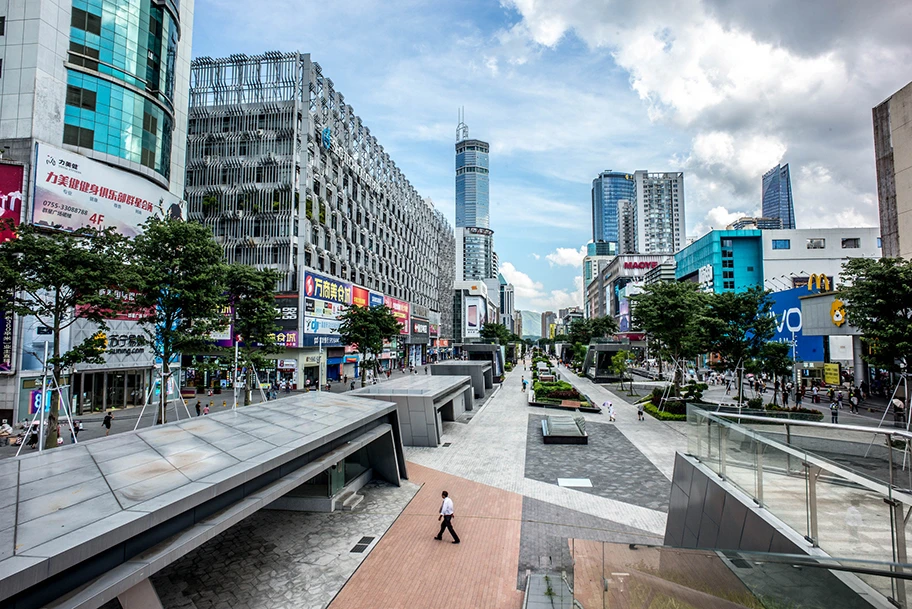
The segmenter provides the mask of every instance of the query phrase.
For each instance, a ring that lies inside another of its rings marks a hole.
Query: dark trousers
[[[438,534],[437,538],[441,539],[443,534],[445,530],[448,530],[452,537],[453,537],[454,541],[458,542],[459,538],[452,526],[451,522],[452,516],[450,515],[445,515],[441,524],[440,532]]]

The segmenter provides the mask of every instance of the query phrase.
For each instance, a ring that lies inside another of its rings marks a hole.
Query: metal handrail
[[[836,464],[822,457],[817,456],[810,452],[794,448],[757,433],[750,428],[744,427],[740,433],[753,439],[822,469],[835,474],[860,486],[889,498],[899,499],[907,505],[912,505],[912,494],[896,488],[892,480],[892,449],[890,453],[891,460],[890,473],[890,483],[885,483],[857,473]],[[735,413],[720,413],[698,409],[694,409],[699,415],[710,419],[717,416],[727,418],[740,418],[768,422],[781,420],[753,415],[739,415]],[[848,429],[872,433],[877,430],[860,426],[843,426],[830,424],[807,422],[795,422],[801,425],[823,427],[844,430]],[[912,435],[907,432],[898,432],[911,440]],[[879,432],[890,436],[890,432]]]
[[[845,431],[855,431],[877,435],[881,434],[891,436],[899,436],[912,441],[912,433],[904,430],[891,430],[879,427],[859,426],[807,421],[793,419],[774,417],[767,417],[755,415],[748,415],[735,413],[714,411],[698,409],[708,414],[725,418],[755,420],[769,423],[771,421],[785,425],[792,425],[834,429]]]

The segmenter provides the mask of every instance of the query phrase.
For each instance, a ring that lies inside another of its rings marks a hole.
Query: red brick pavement
[[[410,482],[424,485],[330,605],[330,609],[397,608],[420,609],[445,607],[449,609],[518,609],[523,602],[522,592],[516,589],[522,510],[522,496],[410,463]],[[439,529],[438,516],[442,490],[447,490],[455,505],[454,527],[463,542],[457,545],[450,543],[449,533],[444,533],[444,541],[433,540]]]

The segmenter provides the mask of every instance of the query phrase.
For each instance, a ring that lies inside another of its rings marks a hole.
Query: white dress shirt
[[[452,500],[448,497],[444,499],[441,507],[440,514],[443,516],[452,515],[454,512],[454,505]]]

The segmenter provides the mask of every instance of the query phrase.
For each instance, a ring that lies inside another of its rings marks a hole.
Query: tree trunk
[[[158,424],[163,424],[167,422],[167,393],[168,383],[170,376],[170,365],[169,367],[170,354],[163,354],[163,363],[161,382],[159,410],[157,416]]]
[[[361,382],[361,388],[365,387],[366,383],[367,361],[362,361],[360,378]],[[368,352],[365,350],[364,355],[366,357]],[[361,351],[360,345],[358,350]]]

